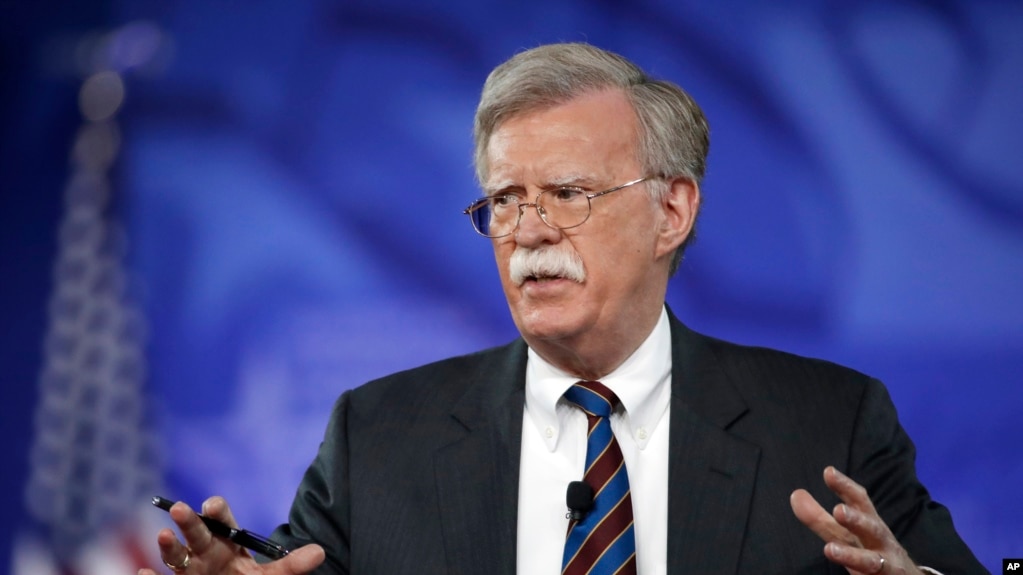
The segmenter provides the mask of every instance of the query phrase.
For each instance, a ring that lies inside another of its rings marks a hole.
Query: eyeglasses
[[[645,181],[650,177],[643,177],[600,192],[588,194],[581,190],[568,187],[562,187],[541,192],[533,203],[522,202],[522,198],[513,194],[505,194],[477,199],[462,212],[469,216],[475,231],[488,238],[500,238],[512,234],[518,227],[524,208],[534,207],[542,220],[549,227],[562,230],[577,227],[586,222],[591,212],[591,200]]]

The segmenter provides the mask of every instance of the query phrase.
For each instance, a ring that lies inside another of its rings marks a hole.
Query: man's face
[[[589,219],[579,227],[559,231],[544,224],[534,208],[525,208],[516,234],[493,240],[501,281],[515,324],[528,343],[547,358],[544,349],[557,349],[560,354],[586,354],[621,342],[625,344],[642,341],[661,309],[667,282],[667,259],[677,242],[663,234],[668,210],[649,195],[646,182],[594,199]],[[539,192],[565,186],[597,192],[646,176],[637,157],[639,126],[631,105],[621,92],[614,90],[583,95],[564,104],[515,117],[502,124],[491,136],[488,148],[489,173],[484,186],[487,194],[518,194],[521,202],[534,202]],[[585,276],[581,281],[563,272],[534,273],[537,266],[526,266],[526,280],[518,281],[511,272],[513,261],[533,250],[554,250],[580,263]]]

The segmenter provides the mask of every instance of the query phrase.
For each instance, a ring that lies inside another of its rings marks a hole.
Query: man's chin
[[[533,302],[526,304],[520,301],[518,308],[514,310],[514,320],[520,332],[527,341],[549,341],[562,340],[573,336],[578,330],[579,321],[577,304],[573,301],[560,303],[548,302]]]

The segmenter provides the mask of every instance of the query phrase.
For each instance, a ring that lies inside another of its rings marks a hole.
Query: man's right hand
[[[169,511],[171,518],[177,525],[185,542],[180,541],[171,529],[164,528],[156,535],[161,557],[165,564],[177,573],[187,575],[300,575],[309,573],[324,561],[325,552],[318,544],[307,545],[293,551],[283,558],[266,564],[258,564],[247,550],[227,540],[213,536],[197,515],[186,503],[178,502]],[[220,497],[211,497],[204,502],[202,508],[203,514],[236,528],[237,524],[225,500]],[[138,575],[160,575],[152,569],[141,569]]]

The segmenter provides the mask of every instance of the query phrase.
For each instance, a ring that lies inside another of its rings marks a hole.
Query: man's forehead
[[[637,119],[632,105],[621,91],[602,90],[585,93],[555,105],[528,110],[504,119],[489,136],[484,150],[485,168],[481,183],[484,189],[491,193],[502,189],[567,185],[600,184],[616,176],[635,160],[637,141]]]

